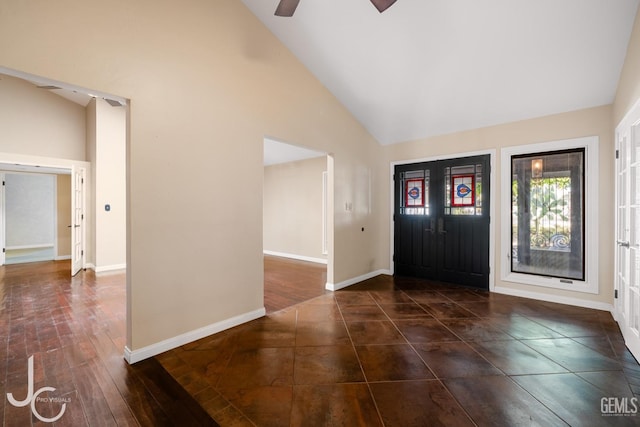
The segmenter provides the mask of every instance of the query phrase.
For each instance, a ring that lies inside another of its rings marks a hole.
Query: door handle
[[[430,220],[430,228],[427,228],[423,230],[426,232],[435,233],[435,220],[436,219],[432,218]]]
[[[628,248],[630,247],[630,243],[627,241],[622,241],[618,240],[617,243],[618,245],[623,247]]]
[[[438,221],[438,232],[442,234],[446,234],[447,232],[448,231],[444,230],[444,222],[443,218],[439,218]]]

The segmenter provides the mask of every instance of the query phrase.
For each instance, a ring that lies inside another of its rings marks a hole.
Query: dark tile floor
[[[476,425],[480,426],[559,425],[585,426],[640,425],[640,415],[610,416],[603,414],[602,398],[627,399],[630,411],[633,407],[631,399],[640,395],[640,367],[624,344],[610,313],[471,290],[444,284],[379,276],[346,290],[320,296],[252,322],[184,346],[156,357],[221,426],[377,426]]]

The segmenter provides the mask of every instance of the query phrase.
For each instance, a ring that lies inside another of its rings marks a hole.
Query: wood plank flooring
[[[34,356],[34,391],[50,386],[57,390],[42,393],[35,404],[36,412],[46,418],[55,418],[64,409],[62,417],[55,422],[55,426],[213,426],[217,425],[201,407],[153,357],[130,367],[123,358],[125,339],[125,274],[104,274],[96,277],[92,271],[83,271],[71,279],[69,261],[0,266],[0,385],[2,400],[0,405],[2,425],[19,427],[41,425],[47,425],[36,418],[29,405],[18,408],[9,403],[6,394],[11,393],[19,400],[26,399],[28,388],[28,358]]]
[[[311,299],[329,292],[325,290],[326,280],[326,265],[272,256],[264,256],[264,284],[264,304],[268,313],[276,311]]]

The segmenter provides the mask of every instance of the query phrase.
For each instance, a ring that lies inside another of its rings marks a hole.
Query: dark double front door
[[[489,290],[489,235],[490,159],[488,155],[395,166],[394,265],[396,275],[418,277],[455,283],[480,289]]]

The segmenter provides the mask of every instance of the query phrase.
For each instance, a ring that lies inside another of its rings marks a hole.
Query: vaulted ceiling
[[[351,112],[381,144],[389,144],[613,103],[639,0],[399,0],[381,15],[368,0],[301,0],[293,17],[274,17],[279,0],[241,0]]]

